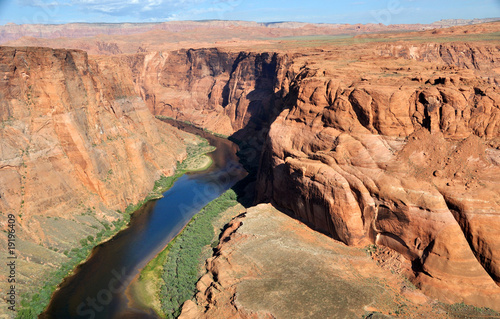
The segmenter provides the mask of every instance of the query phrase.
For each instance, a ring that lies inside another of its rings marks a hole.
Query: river
[[[246,175],[246,172],[239,163],[236,153],[238,149],[236,145],[228,140],[217,137],[190,126],[171,121],[166,121],[173,125],[206,138],[217,149],[208,155],[214,160],[212,166],[206,171],[188,173],[179,178],[171,188],[165,192],[162,199],[146,203],[142,208],[133,214],[129,226],[121,231],[108,241],[94,248],[89,259],[78,267],[73,275],[65,279],[53,296],[48,308],[39,318],[76,318],[103,319],[126,318],[158,318],[153,312],[131,308],[134,302],[130,300],[125,291],[139,271],[166,246],[171,239],[175,237],[196,213],[209,202],[218,197]]]

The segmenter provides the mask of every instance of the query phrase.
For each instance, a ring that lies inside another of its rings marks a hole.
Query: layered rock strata
[[[154,118],[139,95],[135,93],[131,75],[110,61],[99,63],[89,58],[85,52],[72,50],[56,50],[44,48],[18,48],[0,47],[0,181],[0,210],[4,215],[14,214],[16,218],[18,265],[18,287],[29,287],[34,280],[43,280],[44,276],[68,258],[62,253],[79,245],[79,240],[100,230],[107,223],[122,217],[116,210],[124,211],[127,206],[141,201],[152,189],[155,181],[162,175],[172,175],[177,161],[186,156],[185,143],[195,143],[196,137],[180,132]],[[7,219],[3,218],[0,224],[6,229]],[[6,240],[6,232],[1,235]]]
[[[146,55],[139,63],[132,63],[138,88],[152,112],[186,120],[222,134],[257,132],[245,136],[256,145],[264,144],[257,187],[259,201],[270,201],[291,212],[314,228],[350,245],[359,246],[375,243],[389,247],[403,254],[412,264],[415,282],[430,294],[451,302],[463,301],[483,306],[497,307],[499,287],[499,242],[495,235],[499,229],[499,173],[500,119],[496,64],[500,56],[497,46],[479,43],[415,44],[397,47],[377,44],[367,45],[356,43],[352,46],[283,54],[261,53],[242,53],[212,49],[165,52]]]
[[[288,76],[289,56],[272,53],[258,53],[234,52],[215,49],[205,49],[201,50],[184,50],[169,52],[155,52],[138,56],[139,60],[131,63],[141,95],[153,114],[166,116],[190,122],[221,134],[230,135],[251,125],[260,125],[269,121],[271,114],[277,115],[279,109],[276,92]]]
[[[18,210],[26,221],[19,222],[29,238],[38,243],[71,242],[65,235],[50,235],[41,215],[54,216],[81,206],[84,212],[89,208],[104,219],[113,210],[142,198],[160,172],[169,172],[179,157],[159,154],[183,154],[182,135],[167,132],[150,114],[163,115],[194,123],[212,131],[242,139],[257,151],[246,155],[260,162],[257,186],[258,200],[272,202],[315,228],[349,245],[362,246],[373,243],[389,247],[405,256],[411,263],[414,282],[431,295],[450,302],[466,302],[498,309],[500,273],[499,263],[500,197],[500,140],[499,49],[494,43],[472,42],[369,44],[356,38],[347,44],[282,52],[243,52],[215,49],[164,51],[107,57],[88,57],[80,51],[22,48],[2,48],[1,114],[3,122],[1,179],[9,182],[1,190],[1,210]]]
[[[411,260],[416,282],[427,292],[451,302],[466,302],[499,309],[500,243],[496,235],[500,230],[500,147],[500,97],[497,86],[485,79],[475,78],[452,67],[441,68],[440,75],[424,79],[408,78],[396,71],[397,82],[384,79],[367,79],[356,82],[348,78],[331,77],[319,66],[304,69],[296,78],[291,90],[296,98],[272,124],[261,162],[258,189],[260,200],[274,202],[314,227],[349,245],[361,246],[374,243],[392,248]]]

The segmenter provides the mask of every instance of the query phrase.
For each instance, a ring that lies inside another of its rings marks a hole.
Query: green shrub
[[[214,233],[212,222],[220,213],[237,204],[237,196],[233,190],[229,190],[219,197],[207,205],[197,214],[192,219],[185,228],[167,247],[168,253],[163,269],[161,295],[162,309],[168,318],[176,318],[180,313],[180,306],[187,300],[192,298],[196,292],[196,284],[199,279],[199,266],[202,261],[201,258],[203,248],[212,244],[216,233]]]

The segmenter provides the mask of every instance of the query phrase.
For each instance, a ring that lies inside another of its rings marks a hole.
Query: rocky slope
[[[437,304],[425,296],[400,275],[377,266],[363,249],[346,246],[322,234],[310,231],[307,226],[291,218],[268,204],[260,204],[245,211],[230,222],[221,237],[213,257],[207,260],[206,267],[207,271],[197,284],[198,292],[196,302],[188,301],[184,304],[180,318],[184,319],[191,318],[359,318],[363,317],[376,318],[444,318],[463,317],[466,313],[451,312],[443,305]]]
[[[67,258],[62,252],[79,246],[79,240],[95,233],[107,223],[122,217],[116,210],[125,211],[126,206],[139,202],[152,190],[154,182],[163,174],[170,175],[175,168],[176,162],[186,156],[185,143],[195,142],[197,138],[178,131],[154,118],[140,97],[135,93],[131,75],[125,72],[115,72],[120,66],[109,61],[100,63],[88,58],[87,54],[81,51],[38,48],[20,48],[0,47],[0,181],[0,210],[4,214],[14,214],[17,218],[18,286],[25,289],[45,276]],[[6,217],[0,223],[5,230],[7,222]],[[2,240],[6,238],[6,233],[2,232]],[[9,272],[2,270],[2,276]]]

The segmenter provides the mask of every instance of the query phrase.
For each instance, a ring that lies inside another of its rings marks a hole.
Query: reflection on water
[[[215,137],[199,130],[180,127],[183,129],[201,135],[218,148],[210,155],[214,162],[208,170],[201,172],[188,173],[178,179],[172,188],[165,193],[162,199],[148,203],[133,215],[129,227],[120,232],[109,241],[95,248],[89,260],[77,268],[75,275],[66,279],[53,297],[47,311],[40,318],[104,318],[157,318],[153,312],[149,313],[136,309],[129,309],[129,302],[124,292],[132,280],[141,268],[168,244],[197,212],[210,201],[216,198],[244,177],[246,173],[238,162],[236,145],[227,140]]]

